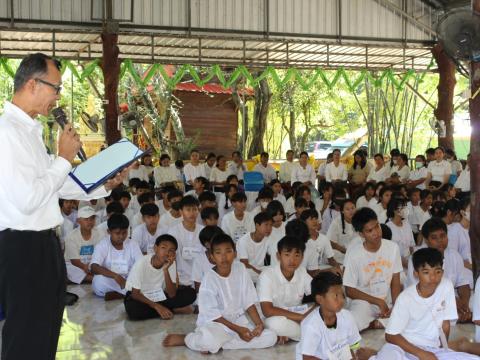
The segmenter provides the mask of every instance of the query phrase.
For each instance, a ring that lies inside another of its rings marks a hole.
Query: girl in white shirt
[[[276,256],[277,250],[277,245],[281,238],[285,237],[285,225],[286,215],[283,207],[281,203],[277,200],[273,200],[268,204],[266,212],[271,216],[272,220],[272,231],[269,237],[268,243],[267,256],[269,257],[269,261],[270,265],[274,265],[278,263],[278,260]]]
[[[209,180],[214,188],[214,193],[221,193],[226,183],[226,180],[229,175],[226,166],[226,158],[222,155],[217,156],[216,165],[211,171]]]
[[[224,193],[219,202],[218,208],[219,212],[219,219],[221,219],[227,214],[233,211],[233,206],[231,200],[232,196],[239,191],[236,185],[232,184],[227,184],[229,185],[226,185]]]
[[[336,217],[340,216],[340,209],[342,204],[347,198],[345,190],[341,188],[336,188],[334,192],[332,200],[331,205],[324,213],[322,217],[322,227],[320,232],[325,235],[327,234],[330,226],[333,221]]]
[[[282,187],[280,181],[276,179],[275,179],[270,182],[270,186],[273,192],[273,200],[276,200],[280,202],[285,209],[286,203],[287,201],[285,197],[282,193]]]
[[[371,206],[372,210],[374,210],[377,215],[379,224],[380,223],[386,223],[387,219],[387,211],[388,203],[390,202],[391,198],[393,192],[392,192],[391,188],[385,186],[380,190],[379,195],[379,199],[377,203]]]
[[[374,198],[375,192],[375,186],[372,182],[368,182],[365,186],[363,191],[363,195],[362,195],[357,199],[356,204],[356,208],[358,209],[364,207],[368,207],[370,200]]]
[[[323,183],[320,189],[320,197],[317,201],[316,206],[316,208],[319,213],[320,218],[323,218],[323,215],[327,209],[331,206],[331,200],[333,196],[334,188],[332,184],[330,183]]]
[[[178,172],[175,166],[170,166],[170,156],[167,154],[162,154],[159,161],[160,165],[154,168],[153,173],[156,188],[164,187],[166,185],[170,184],[174,184],[178,185],[179,181],[178,180]]]
[[[376,182],[376,183],[385,181],[389,174],[388,170],[390,170],[385,166],[384,162],[384,158],[382,154],[379,153],[374,155],[375,167],[372,167],[368,177],[367,176],[367,181],[371,181]]]
[[[401,259],[402,259],[402,264],[404,268],[408,268],[408,259],[413,252],[413,248],[416,246],[410,224],[408,222],[408,209],[405,200],[398,198],[393,198],[389,203],[387,211],[387,215],[388,219],[386,224],[392,231],[392,240],[399,246]]]
[[[355,203],[351,199],[347,199],[340,205],[340,216],[334,219],[328,230],[327,235],[335,254],[335,260],[338,262],[343,263],[344,255],[348,246],[354,237],[358,236],[354,230],[352,224],[352,220],[353,216],[356,211]]]
[[[254,218],[258,213],[262,212],[265,212],[269,203],[274,200],[273,199],[273,193],[272,189],[268,187],[264,187],[259,191],[258,196],[256,200],[257,205],[251,212],[251,214]]]
[[[387,181],[387,182],[394,183],[403,183],[407,181],[409,179],[410,171],[408,164],[408,156],[405,154],[400,154],[397,158],[397,165],[393,166],[391,169],[390,173],[390,177]],[[396,179],[392,176],[396,174],[397,175],[397,179]]]
[[[460,210],[461,220],[448,225],[448,248],[451,248],[457,251],[462,257],[464,261],[464,266],[471,270],[472,266],[471,245],[469,233],[470,223],[470,197],[465,197],[460,202]]]
[[[435,161],[430,162],[427,169],[428,173],[427,178],[425,183],[428,185],[430,190],[441,190],[442,186],[448,183],[450,179],[451,171],[451,166],[448,161],[444,160],[444,149],[441,147],[437,147],[435,150]]]
[[[417,155],[415,159],[415,169],[410,172],[409,178],[407,181],[407,185],[411,187],[415,187],[421,190],[425,189],[425,181],[427,177],[428,173],[427,169],[425,165],[427,161],[423,155]]]

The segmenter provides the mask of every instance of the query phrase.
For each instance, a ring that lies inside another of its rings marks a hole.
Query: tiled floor
[[[71,286],[68,290],[79,295],[81,299],[74,306],[66,308],[57,355],[58,360],[99,360],[104,359],[127,360],[160,360],[207,359],[204,355],[193,352],[184,347],[166,348],[162,347],[162,341],[167,333],[183,333],[193,330],[195,322],[195,315],[177,315],[174,319],[169,321],[153,320],[134,322],[127,320],[122,301],[105,302],[101,299],[93,296],[89,286]],[[263,350],[245,351],[223,351],[208,357],[210,359],[239,359],[243,360],[256,359],[294,359],[295,349],[295,343]],[[364,345],[377,349],[383,344],[383,331],[366,331],[362,334]],[[474,330],[472,325],[459,325],[452,334],[452,339],[460,336],[473,337]]]

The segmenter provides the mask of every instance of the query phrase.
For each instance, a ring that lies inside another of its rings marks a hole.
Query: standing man
[[[64,222],[59,206],[59,198],[68,199],[88,200],[107,196],[111,189],[121,183],[127,174],[126,170],[100,188],[87,195],[68,175],[72,167],[72,163],[81,146],[79,136],[70,124],[66,125],[58,140],[58,157],[50,157],[42,140],[43,125],[35,119],[38,115],[47,116],[60,98],[61,84],[60,62],[38,52],[28,56],[21,62],[14,79],[14,92],[12,101],[4,103],[4,112],[0,119],[0,153],[5,171],[0,178],[0,300],[6,315],[2,336],[2,360],[18,360],[23,359],[54,360],[63,316],[66,286],[65,265],[59,242],[53,229]]]

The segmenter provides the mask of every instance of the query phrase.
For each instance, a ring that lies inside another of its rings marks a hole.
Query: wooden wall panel
[[[236,150],[237,138],[238,116],[230,94],[208,94],[197,92],[175,91],[175,96],[180,99],[184,106],[179,109],[180,116],[186,137],[193,137],[200,130],[200,135],[197,142],[198,148],[203,155],[209,152],[213,152],[217,155],[222,154],[230,157],[232,151]]]

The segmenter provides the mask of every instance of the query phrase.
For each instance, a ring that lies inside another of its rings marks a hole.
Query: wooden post
[[[110,145],[119,140],[121,136],[118,127],[118,89],[120,69],[119,50],[117,45],[118,41],[118,34],[107,32],[105,29],[101,36],[103,48],[102,61],[102,69],[104,80],[104,88],[105,94],[104,98],[106,102],[104,106],[105,112],[105,121],[106,127],[105,132],[106,142]]]
[[[476,200],[480,200],[480,95],[471,100],[469,105],[471,128],[470,150],[471,156],[470,166],[471,186],[471,212],[470,235],[474,277],[475,282],[480,273],[480,203]],[[480,87],[480,63],[471,62],[470,76],[471,90],[473,95]],[[475,13],[480,14],[480,0],[472,0],[472,8]]]
[[[438,137],[438,144],[446,149],[454,149],[453,132],[453,115],[454,109],[453,102],[454,90],[456,83],[455,75],[456,69],[455,64],[445,52],[441,44],[438,44],[432,48],[432,53],[437,63],[439,72],[438,97],[438,103],[437,107],[434,111],[434,115],[438,121],[444,121],[446,129],[446,137]]]

